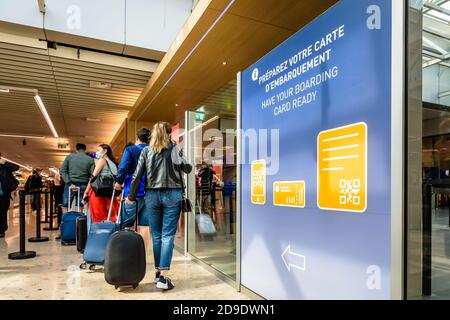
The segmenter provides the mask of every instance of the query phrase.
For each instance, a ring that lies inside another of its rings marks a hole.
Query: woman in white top
[[[110,175],[117,176],[117,166],[115,162],[111,147],[105,143],[98,146],[95,158],[95,167],[92,178],[87,187],[83,198],[83,202],[89,202],[89,208],[92,220],[92,223],[101,222],[107,219],[108,214],[111,203],[112,194],[109,196],[97,196],[93,190],[91,184],[91,182],[99,176],[104,175]],[[119,203],[117,198],[115,196],[113,204],[113,208],[111,216],[111,221],[115,222],[117,213],[119,208]]]

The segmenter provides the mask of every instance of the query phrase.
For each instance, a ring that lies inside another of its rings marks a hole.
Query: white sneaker
[[[157,288],[159,289],[166,290],[170,290],[174,288],[174,284],[172,282],[169,278],[165,278],[164,276],[160,276],[160,277],[156,285]]]

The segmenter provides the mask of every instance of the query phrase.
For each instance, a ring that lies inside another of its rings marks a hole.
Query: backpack
[[[11,192],[15,191],[18,187],[19,185],[19,181],[15,178],[11,172],[5,168],[0,168],[0,177],[1,187],[3,191],[7,192]]]

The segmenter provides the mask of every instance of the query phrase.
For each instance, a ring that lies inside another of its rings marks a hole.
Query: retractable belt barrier
[[[50,195],[50,203],[49,208],[50,206],[49,217],[49,222],[48,220],[49,226],[44,228],[45,231],[54,231],[59,230],[59,226],[53,226],[54,220],[54,212],[57,211],[55,200],[55,189],[53,188],[51,188],[49,193]],[[46,195],[46,204],[47,202],[47,193]]]
[[[40,194],[44,194],[44,206],[45,210],[44,219],[40,221],[42,222],[40,223],[49,223],[49,205],[48,201],[49,199],[48,195],[50,191],[46,189]]]
[[[34,197],[38,197],[38,201],[35,200],[37,206],[36,209],[36,236],[28,239],[29,242],[42,242],[49,241],[49,237],[42,237],[41,234],[41,203],[40,198],[42,193],[45,193],[49,191],[43,191],[40,189],[36,189],[34,190],[30,190],[29,192],[30,196],[33,193]]]
[[[19,193],[19,228],[20,232],[19,236],[20,240],[20,248],[18,252],[8,254],[8,258],[13,260],[34,258],[36,255],[36,251],[26,251],[25,243],[25,201],[26,191],[22,190]]]

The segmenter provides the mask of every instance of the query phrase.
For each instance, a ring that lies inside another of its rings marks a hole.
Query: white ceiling
[[[7,158],[29,166],[47,168],[51,166],[59,167],[70,150],[61,150],[57,148],[58,142],[68,141],[73,151],[77,142],[87,143],[90,152],[100,143],[108,143],[118,129],[149,79],[156,64],[152,62],[131,60],[127,64],[126,58],[103,55],[103,59],[98,59],[99,63],[93,62],[97,59],[83,59],[88,53],[82,50],[80,60],[76,54],[76,49],[57,50],[63,54],[55,54],[56,50],[13,44],[0,41],[0,85],[37,89],[61,139],[54,139],[31,93],[18,91],[7,93],[0,93],[0,134],[34,135],[45,136],[45,139],[27,139],[27,146],[22,145],[23,138],[0,137],[0,152]],[[89,80],[112,83],[111,89],[90,88]],[[150,67],[129,68],[145,63],[152,64]],[[85,118],[97,118],[100,122],[88,122]],[[120,60],[120,63],[110,63],[113,59]],[[75,51],[68,54],[68,50]]]
[[[438,63],[443,66],[450,67],[450,0],[426,0],[424,3],[423,14],[424,12],[423,23],[423,55],[424,67]]]

